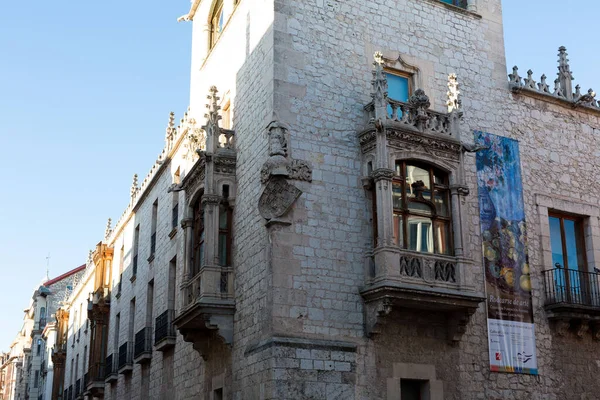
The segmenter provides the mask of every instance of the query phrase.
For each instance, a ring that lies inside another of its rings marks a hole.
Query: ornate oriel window
[[[205,238],[204,225],[204,212],[201,200],[198,200],[193,208],[193,246],[190,275],[192,277],[199,273],[204,259]]]
[[[210,49],[212,49],[216,43],[219,38],[224,26],[225,20],[224,9],[223,4],[223,0],[216,0],[210,18]]]
[[[396,245],[409,250],[428,253],[451,254],[451,215],[449,185],[448,176],[442,171],[428,164],[411,161],[397,161],[392,182],[393,208],[393,240]]]

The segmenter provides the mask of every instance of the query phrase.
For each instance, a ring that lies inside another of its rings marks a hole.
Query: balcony
[[[82,390],[85,391],[89,382],[89,372],[86,372],[83,377],[82,384]]]
[[[94,363],[90,363],[85,389],[90,390],[96,392],[103,392],[104,388],[105,374],[105,365],[102,359],[102,362]]]
[[[137,363],[142,364],[150,362],[152,355],[152,327],[145,327],[136,333],[135,337],[134,352],[134,362]]]
[[[73,393],[73,385],[70,385],[67,392],[67,399],[70,400],[74,400]]]
[[[133,370],[133,347],[130,342],[126,342],[119,347],[118,368],[118,374],[130,374]]]
[[[157,351],[165,351],[173,347],[176,343],[176,335],[175,330],[173,324],[174,314],[174,310],[166,310],[166,311],[157,317],[156,316],[155,324],[154,345]]]
[[[223,286],[222,267],[210,269],[206,268],[182,285],[184,300],[184,305],[180,313],[173,322],[183,337],[185,341],[193,343],[194,349],[200,353],[202,357],[206,357],[210,344],[211,339],[217,337],[226,344],[231,344],[233,339],[233,317],[235,310],[234,301],[228,297],[226,293],[222,291]],[[228,280],[226,275],[226,289]]]
[[[105,365],[105,382],[109,383],[116,382],[118,379],[118,375],[117,368],[115,368],[115,361],[117,361],[113,359],[113,354],[110,354],[107,358],[106,356]]]
[[[79,398],[79,397],[81,394],[81,379],[77,379],[75,385],[75,393],[74,391],[75,398]]]
[[[410,251],[391,246],[387,247],[383,246],[376,249],[370,263],[369,279],[361,294],[365,301],[366,331],[368,337],[380,333],[381,322],[394,309],[429,310],[443,313],[448,316],[448,330],[447,334],[449,343],[456,344],[460,339],[471,316],[485,299],[482,294],[478,294],[467,283],[463,273],[467,265],[466,260],[448,256]]]
[[[562,336],[570,329],[576,332],[578,337],[582,338],[588,330],[592,330],[594,339],[600,340],[600,274],[571,269],[555,268],[543,272],[545,299],[545,310],[549,319],[555,321],[558,334]]]

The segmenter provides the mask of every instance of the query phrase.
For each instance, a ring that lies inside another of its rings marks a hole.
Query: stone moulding
[[[354,353],[357,351],[357,343],[340,341],[334,340],[311,339],[294,337],[273,336],[267,339],[250,343],[246,348],[244,352],[244,356],[248,356],[252,354],[257,353],[266,349],[280,346],[304,349],[319,350],[340,351]]]

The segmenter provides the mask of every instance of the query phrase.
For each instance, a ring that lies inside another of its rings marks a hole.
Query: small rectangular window
[[[409,98],[411,93],[410,80],[408,75],[399,74],[387,72],[386,76],[388,87],[388,99],[392,101],[397,101],[405,103],[407,102]],[[391,105],[388,105],[388,115],[392,116],[392,109]],[[401,111],[397,110],[398,118],[401,118]]]
[[[39,380],[39,371],[37,370],[35,371],[34,380],[34,388],[38,388]]]
[[[468,5],[468,0],[440,0],[441,2],[449,4],[462,8],[466,9]]]

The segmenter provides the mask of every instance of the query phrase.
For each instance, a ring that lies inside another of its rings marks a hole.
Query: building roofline
[[[48,286],[58,282],[68,277],[85,269],[86,268],[86,264],[82,265],[54,278],[43,283],[43,286]]]

